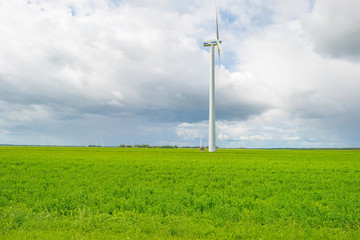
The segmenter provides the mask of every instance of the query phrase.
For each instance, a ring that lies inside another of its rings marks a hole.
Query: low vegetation
[[[98,148],[22,147],[0,147],[0,238],[7,239],[194,239],[360,239],[360,151],[350,150],[221,150],[215,153],[201,152],[197,149]]]

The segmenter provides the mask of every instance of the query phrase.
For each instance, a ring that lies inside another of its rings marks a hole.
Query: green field
[[[360,151],[350,150],[221,150],[213,154],[192,149],[140,149],[94,148],[28,147],[0,147],[0,239],[210,239],[360,239]]]

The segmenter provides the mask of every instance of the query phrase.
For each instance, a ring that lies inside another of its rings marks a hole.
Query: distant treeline
[[[122,144],[118,146],[121,148],[177,148],[179,147],[175,145],[171,145],[157,146],[150,146],[152,145],[145,144],[127,145]]]
[[[184,146],[180,147],[176,145],[165,145],[157,146],[159,145],[153,146],[146,144],[128,145],[122,144],[118,146],[121,148],[201,148],[198,146]]]
[[[236,148],[228,148],[231,149],[251,149],[278,150],[360,150],[360,148],[359,147],[355,147],[333,148],[252,148],[238,147]],[[153,146],[146,144],[128,145],[120,144],[118,147],[122,148],[185,148],[192,149],[201,148],[198,146],[183,146],[171,145]],[[13,147],[11,146],[22,147],[86,147],[87,146],[78,145],[38,145],[14,144],[0,144],[0,147]],[[114,146],[110,146],[92,145],[87,145],[88,148],[89,147],[117,147],[118,146]],[[216,148],[220,148],[217,145]],[[206,147],[202,147],[206,149],[208,148]]]

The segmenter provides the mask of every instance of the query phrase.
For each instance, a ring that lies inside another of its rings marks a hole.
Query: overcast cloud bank
[[[215,38],[214,5],[203,1],[106,1],[21,1],[1,0],[0,5],[0,87],[0,142],[16,144],[63,144],[85,145],[103,142],[107,145],[131,144],[174,145],[197,145],[201,136],[207,139],[209,49],[202,47],[202,41]],[[359,17],[356,11],[360,6],[356,0],[278,1],[241,1],[226,0],[218,2],[220,22],[220,30],[225,58],[217,68],[216,91],[217,145],[224,147],[360,147],[359,133],[360,81],[360,36]]]

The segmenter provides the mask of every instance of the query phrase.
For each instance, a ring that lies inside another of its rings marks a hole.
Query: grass
[[[350,150],[222,150],[215,153],[205,153],[192,149],[140,149],[94,148],[28,147],[0,147],[0,238],[9,239],[209,239],[360,239],[360,151]]]

